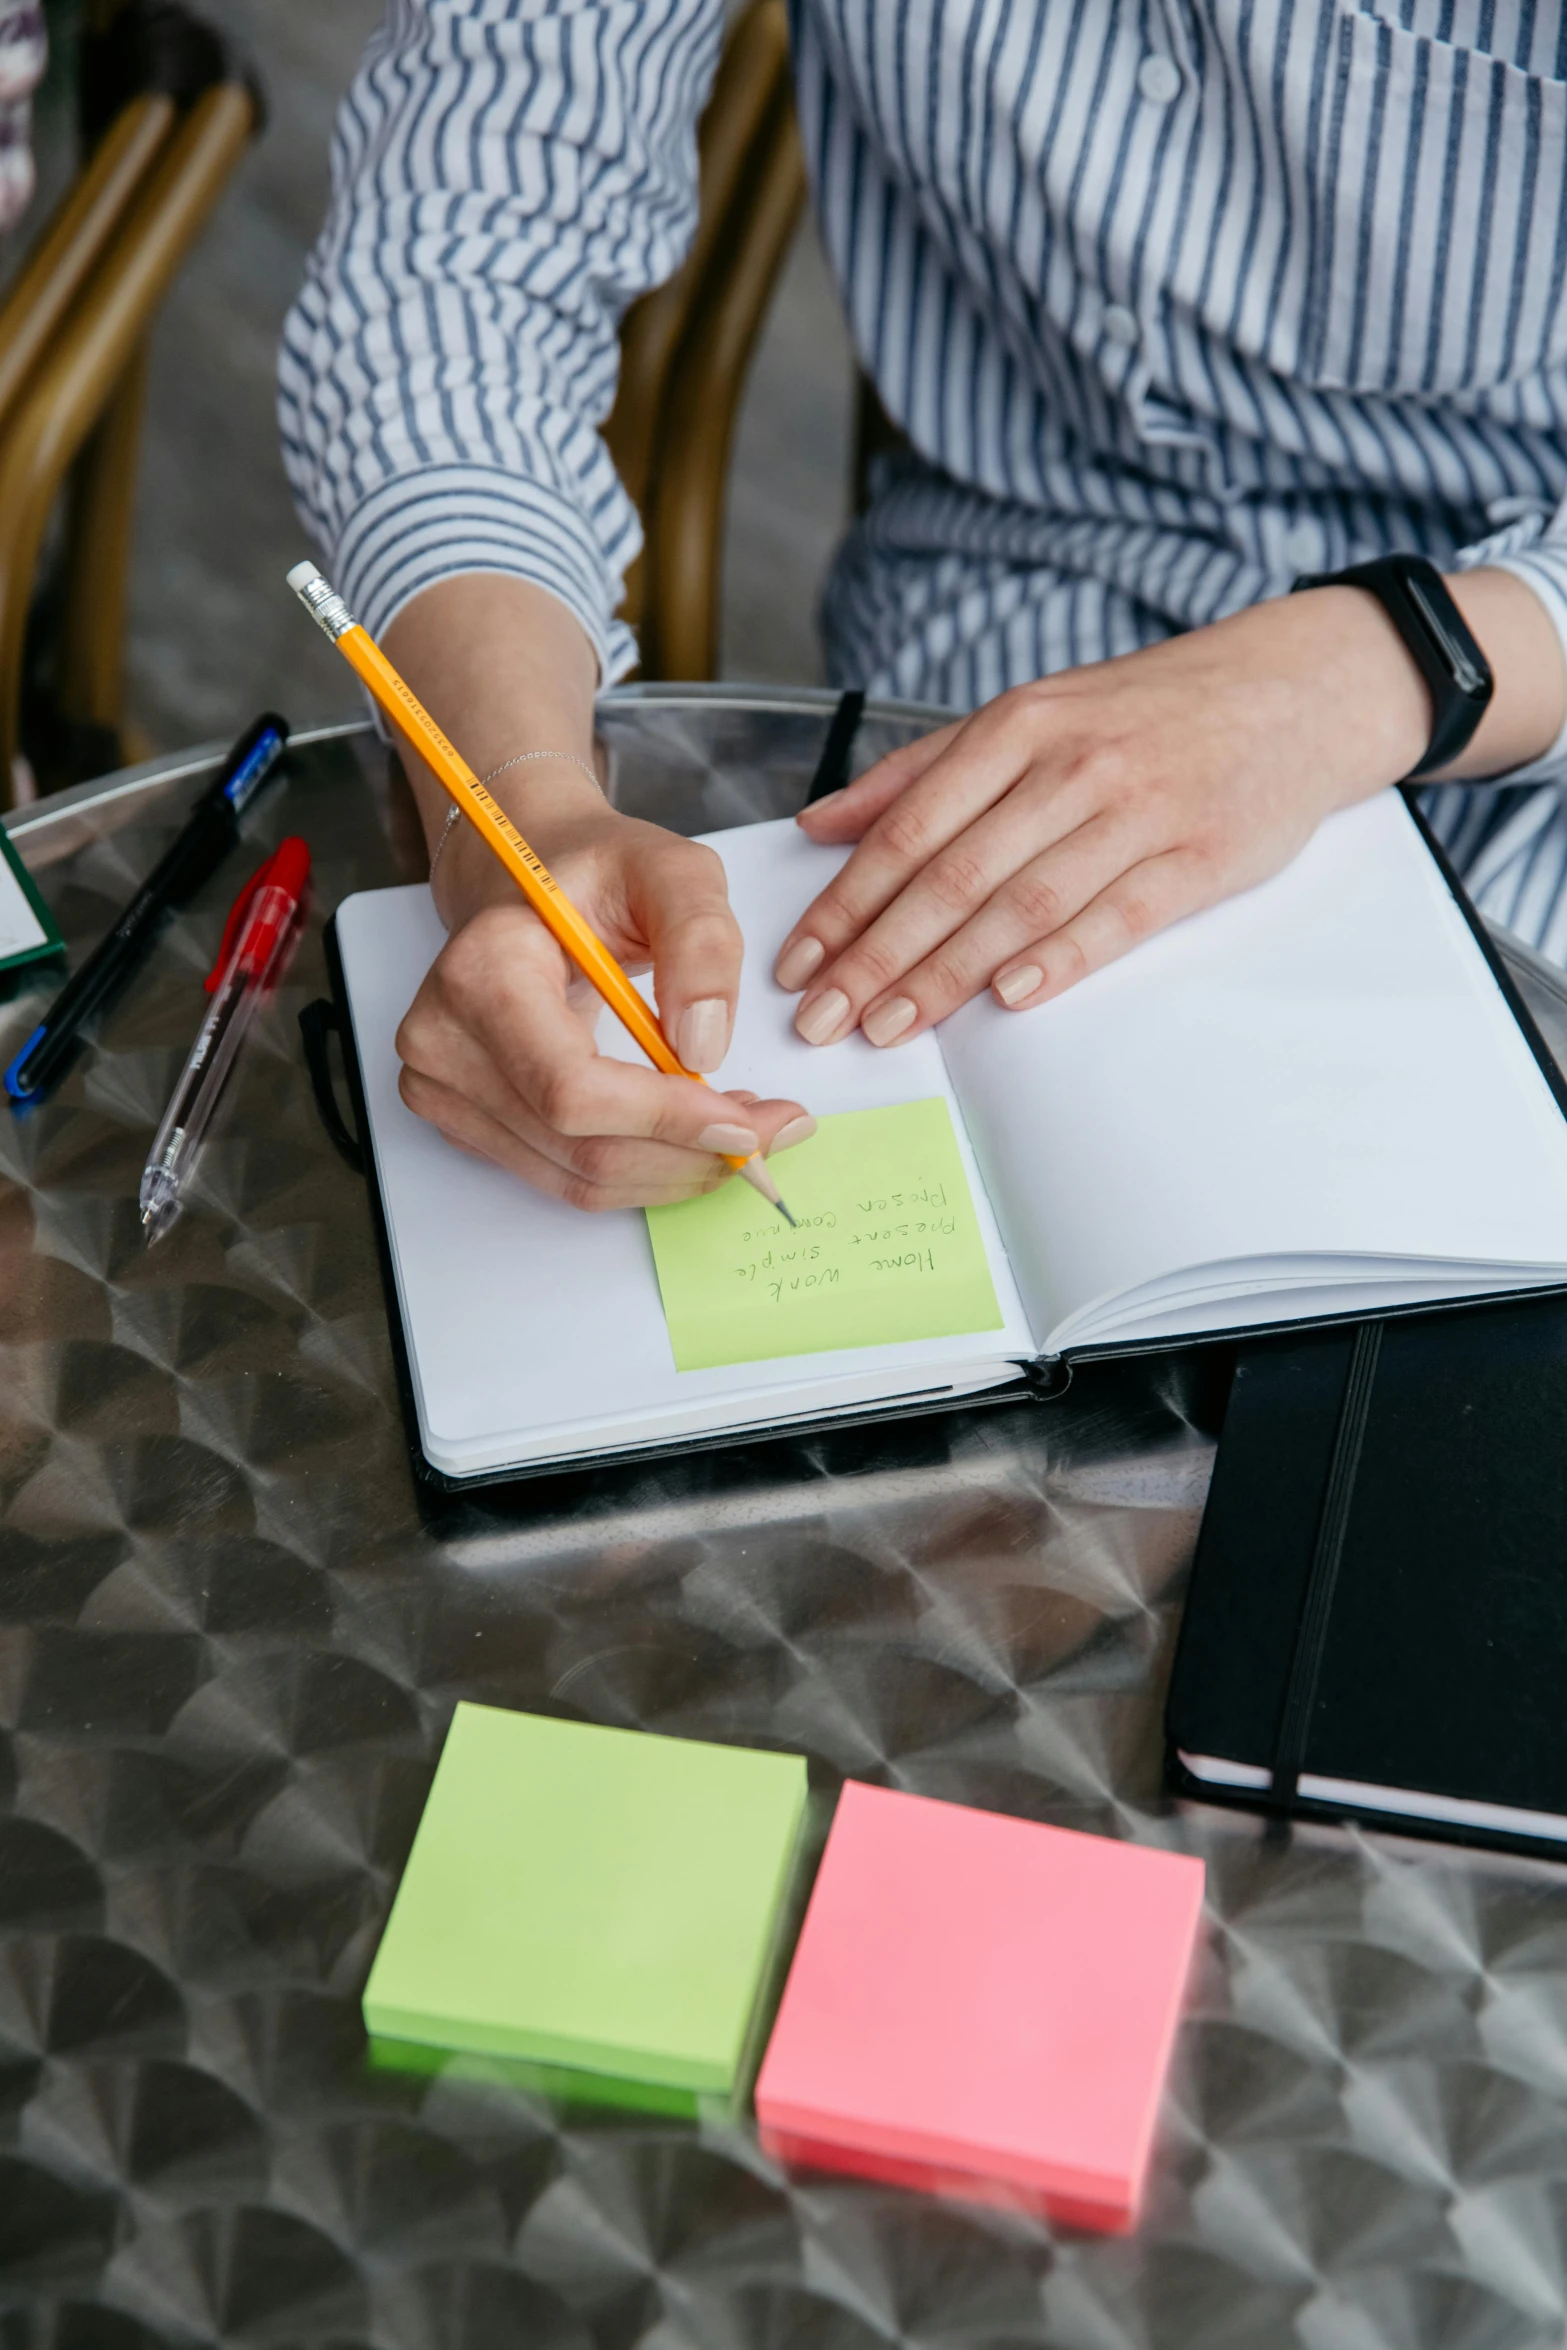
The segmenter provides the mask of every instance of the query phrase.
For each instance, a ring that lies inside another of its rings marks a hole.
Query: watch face
[[[1476,667],[1467,650],[1448,628],[1419,580],[1406,574],[1404,584],[1442,656],[1457,689],[1468,698],[1489,692],[1491,682],[1489,674]]]

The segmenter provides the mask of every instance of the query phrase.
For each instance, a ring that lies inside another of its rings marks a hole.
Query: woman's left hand
[[[1332,587],[1266,604],[1151,648],[1011,690],[977,712],[892,754],[799,819],[813,840],[860,845],[791,931],[774,968],[780,987],[805,992],[795,1026],[810,1043],[829,1044],[859,1026],[874,1045],[906,1042],[988,986],[1008,1008],[1040,1004],[1177,918],[1260,881],[1291,860],[1326,815],[1408,774],[1429,741],[1431,700],[1418,670],[1379,603],[1356,587]],[[1496,582],[1507,611],[1516,596],[1554,641],[1538,600],[1511,574],[1474,572],[1463,585]]]

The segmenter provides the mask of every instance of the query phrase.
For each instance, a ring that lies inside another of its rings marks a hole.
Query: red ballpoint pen
[[[310,870],[309,850],[304,840],[290,836],[243,888],[229,915],[216,964],[205,985],[214,999],[190,1052],[155,1139],[140,1186],[141,1221],[151,1242],[166,1232],[179,1212],[182,1190],[210,1122],[224,1084],[256,1008],[274,976],[298,920]]]

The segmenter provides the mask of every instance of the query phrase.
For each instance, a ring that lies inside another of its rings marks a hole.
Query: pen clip
[[[242,887],[229,912],[215,962],[204,983],[207,994],[215,993],[222,981],[252,908],[259,894],[277,877],[280,866],[291,888],[301,888],[304,873],[308,873],[308,856],[303,843],[291,837],[267,857]]]

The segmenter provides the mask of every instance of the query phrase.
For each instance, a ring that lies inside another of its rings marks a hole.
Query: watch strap
[[[1374,595],[1387,613],[1425,679],[1432,697],[1433,723],[1427,750],[1407,779],[1417,779],[1447,765],[1468,746],[1494,693],[1493,671],[1435,565],[1423,556],[1396,552],[1329,574],[1305,575],[1295,581],[1292,592],[1341,585],[1358,587]]]

